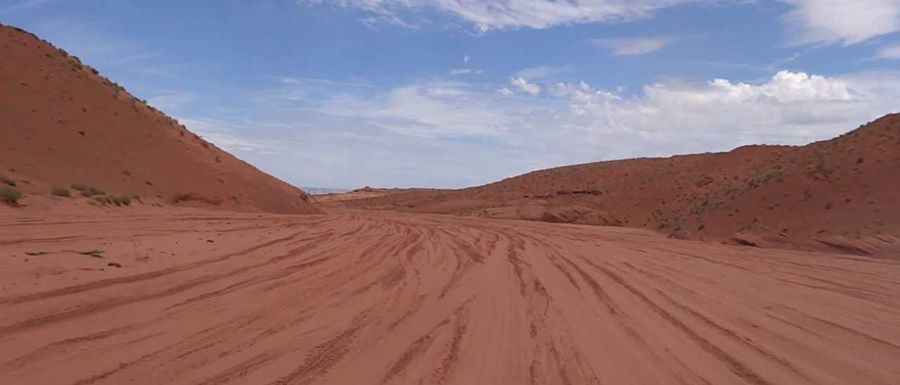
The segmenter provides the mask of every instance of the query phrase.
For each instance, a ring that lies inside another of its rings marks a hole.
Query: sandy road
[[[0,384],[730,384],[900,384],[900,262],[893,260],[730,247],[670,240],[639,230],[377,213],[351,213],[322,216],[264,216],[199,211],[107,217],[0,217]]]

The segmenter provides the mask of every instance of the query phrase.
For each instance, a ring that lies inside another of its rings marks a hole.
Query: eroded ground
[[[154,214],[34,217],[23,214],[0,217],[0,384],[725,384],[900,384],[900,264],[895,260],[734,247],[671,240],[640,230],[384,213],[343,213],[321,216],[267,216],[184,210]]]

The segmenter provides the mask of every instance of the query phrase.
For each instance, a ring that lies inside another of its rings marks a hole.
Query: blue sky
[[[539,168],[610,159],[727,150],[750,143],[797,144],[829,138],[900,107],[900,0],[293,0],[143,1],[121,0],[0,0],[0,22],[25,28],[72,53],[213,142],[269,172],[296,185],[329,187],[386,186],[460,187],[485,183]]]

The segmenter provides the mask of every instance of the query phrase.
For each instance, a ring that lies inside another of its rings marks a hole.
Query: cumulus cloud
[[[624,21],[647,17],[660,9],[690,3],[714,2],[716,0],[569,0],[565,1],[543,0],[336,0],[327,2],[322,0],[299,0],[299,4],[333,4],[345,7],[354,7],[368,11],[389,21],[398,18],[398,14],[410,9],[433,9],[454,15],[474,25],[482,31],[498,29],[526,27],[540,29],[567,24]]]
[[[539,168],[601,160],[726,150],[751,143],[802,144],[838,135],[897,108],[895,101],[900,99],[900,72],[862,73],[837,76],[823,76],[783,70],[760,82],[713,79],[699,83],[671,81],[653,83],[631,92],[601,89],[586,82],[543,84],[540,99],[512,86],[458,81],[422,81],[385,89],[305,83],[301,87],[317,96],[298,104],[280,99],[293,94],[293,84],[278,82],[275,89],[258,93],[265,98],[249,97],[251,114],[238,121],[210,120],[195,116],[185,122],[219,145],[233,150],[267,170],[298,184],[354,187],[358,184],[457,187],[480,184]]]
[[[613,139],[611,132],[634,141],[623,151],[610,148],[605,152],[614,156],[661,155],[682,152],[725,150],[739,145],[759,143],[799,144],[834,136],[878,116],[893,111],[889,101],[900,93],[877,85],[876,77],[893,84],[897,76],[885,76],[833,78],[781,70],[766,82],[755,84],[716,79],[698,85],[663,83],[647,85],[639,95],[628,97],[616,93],[594,89],[586,84],[558,84],[553,87],[554,94],[569,99],[573,124],[585,127],[599,137]]]
[[[638,38],[625,38],[597,39],[591,40],[595,46],[608,49],[616,56],[631,56],[648,54],[659,50],[667,46],[672,39],[657,37],[642,37]]]
[[[551,77],[570,71],[570,67],[546,66],[537,66],[523,69],[517,72],[514,77],[517,77],[532,80],[536,80],[545,79]]]
[[[541,86],[537,84],[529,82],[528,80],[522,77],[518,77],[511,79],[510,84],[517,89],[521,91],[530,95],[536,96],[540,94],[542,90]]]
[[[571,151],[570,155],[542,160],[562,159],[566,163],[639,156],[659,156],[677,153],[727,150],[737,146],[756,143],[801,144],[834,136],[892,110],[891,100],[900,96],[898,76],[879,74],[830,77],[781,70],[766,81],[754,83],[715,79],[702,83],[665,82],[646,85],[637,94],[627,94],[620,91],[598,89],[585,82],[561,83],[546,86],[547,98],[506,98],[515,92],[509,87],[494,91],[463,83],[431,83],[397,88],[379,97],[333,100],[327,113],[364,121],[398,134],[433,138],[476,137],[491,138],[525,147],[536,154]],[[524,79],[514,78],[517,91],[530,95],[540,92]]]
[[[900,0],[781,0],[794,7],[785,17],[793,36],[792,42],[796,44],[825,43],[840,43],[846,45],[856,44],[876,37],[900,31]]]

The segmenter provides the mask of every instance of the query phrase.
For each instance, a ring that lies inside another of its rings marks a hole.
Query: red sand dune
[[[200,138],[171,118],[140,101],[75,58],[30,34],[10,27],[0,26],[0,153],[0,174],[17,182],[17,188],[26,193],[25,203],[31,195],[49,195],[51,187],[84,184],[113,194],[133,194],[170,203],[214,205],[234,209],[246,209],[285,213],[317,212],[303,191],[267,175]]]
[[[900,114],[886,116],[838,138],[800,147],[778,146],[747,146],[725,153],[690,155],[656,159],[638,159],[594,163],[537,171],[480,187],[448,191],[420,191],[342,202],[343,206],[424,212],[647,228],[679,238],[717,240],[762,246],[797,247],[805,249],[835,249],[856,254],[900,255],[900,193]]]

